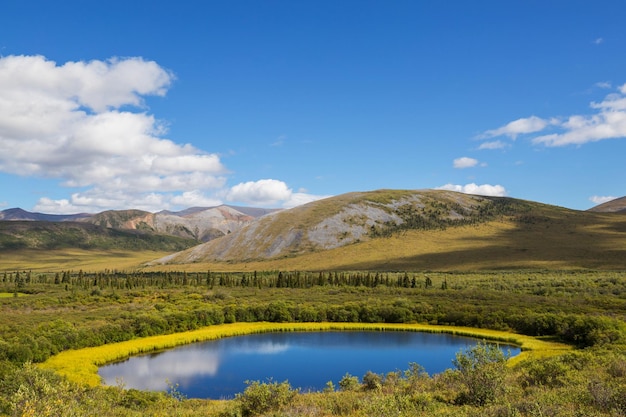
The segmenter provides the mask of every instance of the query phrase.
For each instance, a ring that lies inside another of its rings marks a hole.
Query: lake
[[[453,367],[452,361],[458,352],[479,343],[478,339],[443,334],[397,331],[384,332],[376,331],[333,331],[327,332],[289,332],[246,335],[187,345],[152,354],[133,357],[125,361],[104,366],[99,369],[99,374],[106,385],[121,385],[142,390],[165,391],[173,386],[187,398],[230,398],[246,389],[245,381],[280,382],[288,380],[292,387],[316,391],[321,391],[329,380],[336,385],[346,373],[362,378],[369,370],[382,375],[392,371],[406,371],[412,362],[420,364],[431,375]],[[519,348],[511,346],[500,346],[513,356],[519,353]]]

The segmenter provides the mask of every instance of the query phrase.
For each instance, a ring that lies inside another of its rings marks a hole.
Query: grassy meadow
[[[49,250],[33,249],[10,251],[3,251],[0,263],[0,271],[24,271],[53,272],[69,270],[103,271],[108,270],[134,270],[138,268],[144,263],[169,254],[169,252],[155,251],[150,250],[142,251],[106,250],[91,250],[70,248],[68,249],[53,249]]]
[[[626,320],[626,272],[617,270],[533,269],[474,272],[375,271],[357,270],[318,271],[264,270],[235,272],[96,268],[64,270],[63,263],[51,263],[49,272],[38,269],[0,272],[0,292],[12,296],[0,298],[0,412],[9,415],[79,415],[130,416],[148,415],[269,416],[537,416],[614,416],[626,413]],[[284,381],[252,381],[244,393],[229,401],[182,399],[176,392],[154,393],[98,385],[97,364],[118,360],[129,355],[200,340],[252,332],[342,328],[459,332],[485,339],[515,341],[525,352],[509,362],[487,351],[460,354],[458,364],[440,375],[427,375],[407,363],[407,370],[345,377],[342,381],[329,381],[328,389],[321,393],[301,392]]]

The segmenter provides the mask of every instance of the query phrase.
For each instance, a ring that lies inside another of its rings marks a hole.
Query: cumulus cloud
[[[613,200],[618,198],[619,197],[611,196],[597,196],[595,195],[589,198],[589,200],[593,202],[595,204],[602,204]]]
[[[459,192],[469,194],[489,196],[506,196],[507,194],[506,190],[503,186],[499,185],[492,185],[486,184],[478,185],[474,183],[463,185],[456,185],[451,183],[435,188],[441,190],[446,190]]]
[[[281,203],[282,207],[288,208],[303,204],[323,198],[328,196],[317,196],[301,192],[295,192],[282,181],[271,179],[261,179],[263,180],[245,182],[236,185],[231,188],[226,195],[226,200],[242,202],[248,204],[263,206],[275,206]]]
[[[532,144],[554,147],[573,145],[579,145],[609,139],[626,138],[626,84],[618,87],[616,93],[609,94],[601,102],[590,102],[590,108],[594,113],[583,115],[573,115],[559,119],[555,118],[545,119],[534,116],[513,121],[502,127],[487,131],[479,137],[483,139],[499,136],[507,136],[514,139],[521,134],[538,133],[550,127],[556,132],[535,136],[532,140]],[[600,83],[596,85],[606,88],[610,87],[610,83]],[[487,149],[490,145],[481,145],[481,149]]]
[[[107,61],[69,62],[60,65],[42,56],[0,56],[0,172],[24,176],[57,179],[62,186],[81,189],[69,197],[58,199],[42,197],[34,209],[52,213],[96,212],[107,209],[140,208],[151,211],[179,206],[221,204],[221,199],[216,196],[224,193],[228,172],[217,154],[204,151],[189,144],[181,144],[166,138],[167,130],[164,123],[148,113],[145,98],[149,96],[164,96],[176,77],[156,63],[139,58],[113,58]],[[294,202],[294,193],[279,181],[261,182],[233,187],[230,197],[240,202]]]
[[[221,205],[222,201],[218,199],[211,196],[207,196],[199,190],[194,190],[192,191],[186,191],[181,194],[176,196],[171,199],[171,203],[176,206],[185,207],[211,207]]]
[[[454,159],[453,163],[453,167],[459,169],[469,168],[473,167],[477,165],[479,161],[473,158],[467,157],[462,157]]]
[[[57,179],[66,187],[81,187],[85,189],[68,198],[57,200],[42,197],[36,208],[51,212],[84,211],[112,208],[148,206],[153,202],[169,205],[168,197],[159,193],[170,192],[174,197],[182,191],[216,188],[223,185],[226,171],[217,155],[204,152],[189,145],[181,145],[162,137],[167,132],[162,123],[144,111],[144,97],[150,95],[163,96],[174,79],[173,75],[154,62],[139,58],[113,59],[106,61],[70,62],[60,65],[41,56],[9,56],[0,58],[0,170],[7,173]]]
[[[57,199],[53,199],[46,197],[40,198],[33,210],[37,212],[64,214],[70,214],[82,212],[97,212],[108,208],[115,209],[133,208],[148,211],[153,211],[172,207],[172,196],[159,193],[142,193],[130,194],[125,191],[120,191],[110,190],[106,192],[96,188],[79,193],[72,193],[69,198]]]
[[[271,179],[261,179],[263,180],[245,182],[236,185],[231,188],[226,197],[230,201],[239,201],[252,204],[270,205],[275,204],[280,201],[288,199],[292,193],[292,190],[288,188],[287,184],[282,181]]]

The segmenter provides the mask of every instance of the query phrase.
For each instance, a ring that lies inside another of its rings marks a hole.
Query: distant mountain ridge
[[[85,213],[65,215],[48,214],[33,212],[29,212],[20,208],[12,208],[0,211],[0,221],[48,221],[52,222],[75,221],[89,217],[92,215]]]
[[[626,213],[626,197],[621,197],[598,205],[588,210],[594,212],[617,213]]]
[[[110,210],[94,214],[85,213],[65,215],[58,215],[29,212],[19,208],[14,208],[0,211],[0,221],[64,222],[76,222],[89,223],[105,228],[124,230],[137,230],[149,233],[163,234],[206,242],[233,232],[260,217],[277,210],[270,209],[222,205],[214,207],[195,207],[177,212],[163,211],[156,213],[133,209],[127,210]]]
[[[146,250],[168,252],[179,251],[197,244],[196,240],[136,230],[127,230],[108,228],[85,222],[63,221],[13,220],[15,221],[0,221],[0,250],[18,251],[23,250],[34,250],[78,249],[100,251],[114,250],[119,251],[139,251]]]

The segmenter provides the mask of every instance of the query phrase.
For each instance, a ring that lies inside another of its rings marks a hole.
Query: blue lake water
[[[338,332],[302,332],[268,333],[233,337],[188,345],[152,354],[133,357],[123,362],[103,366],[98,371],[106,385],[117,385],[144,390],[164,391],[173,386],[188,398],[230,398],[246,389],[245,381],[289,381],[292,387],[316,391],[322,390],[329,380],[336,385],[346,373],[361,378],[369,371],[381,374],[409,369],[409,363],[418,363],[431,375],[453,367],[452,361],[457,353],[479,343],[478,339],[442,334],[397,331],[385,332],[342,331]],[[510,346],[500,346],[513,357],[519,353],[519,348]]]

